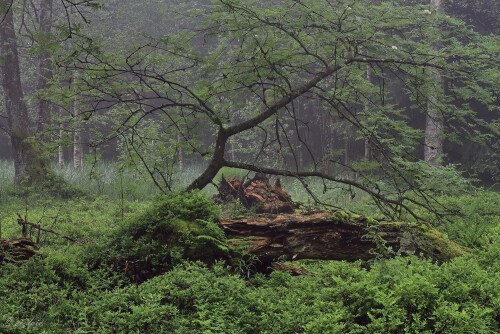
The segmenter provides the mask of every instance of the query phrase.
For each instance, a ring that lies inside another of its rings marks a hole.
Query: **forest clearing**
[[[138,1],[0,0],[0,333],[500,333],[500,20],[500,2],[476,0],[408,0],[386,1],[360,0],[242,0]]]

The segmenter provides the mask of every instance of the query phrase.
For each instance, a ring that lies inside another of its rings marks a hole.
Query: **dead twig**
[[[23,219],[19,213],[17,213],[18,217],[18,224],[24,227],[24,226],[29,225],[41,231],[54,234],[65,239],[75,243],[82,246],[82,242],[73,238],[53,230],[43,228],[38,224],[32,223],[27,221]]]

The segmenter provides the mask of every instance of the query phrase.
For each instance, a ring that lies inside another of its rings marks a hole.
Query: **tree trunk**
[[[83,164],[83,154],[82,131],[80,117],[81,112],[79,103],[78,92],[76,97],[74,103],[73,115],[75,119],[75,127],[73,137],[73,163],[75,169],[80,168]],[[73,79],[76,80],[76,74]]]
[[[64,135],[64,132],[63,127],[61,121],[59,124],[59,136],[58,155],[58,165],[61,170],[64,166],[64,148],[62,143]],[[61,120],[62,116],[62,111],[63,110],[59,109],[59,117]]]
[[[52,22],[52,10],[53,0],[42,0],[40,7],[40,30],[39,43],[43,49],[49,38]],[[50,58],[50,52],[44,51],[38,55],[38,80],[37,87],[40,92],[46,90],[49,86],[48,82],[52,77],[52,64]],[[42,97],[39,97],[38,100],[37,133],[41,133],[46,129],[46,125],[50,122],[51,114],[51,103]]]
[[[293,212],[296,206],[292,201],[289,193],[282,187],[279,179],[273,184],[269,183],[269,178],[264,174],[258,173],[252,178],[247,181],[230,178],[226,180],[223,175],[218,188],[219,193],[212,199],[223,206],[232,205],[237,201],[244,205],[247,209],[251,209],[258,213],[289,213]]]
[[[434,88],[430,88],[435,92],[429,99],[427,109],[425,136],[424,160],[435,165],[440,165],[440,160],[439,160],[443,153],[443,135],[444,121],[443,116],[440,112],[438,106],[438,98],[439,92],[441,92],[443,88],[442,77],[439,69],[435,68],[430,68],[429,70],[434,79]],[[442,10],[442,0],[431,0],[430,2],[436,11]],[[434,43],[434,50],[440,50],[440,43]]]
[[[444,119],[437,107],[438,99],[436,95],[430,97],[428,104],[428,109],[426,119],[426,132],[424,152],[424,160],[433,164],[439,165],[439,159],[443,153],[443,137]],[[432,68],[430,71],[435,80],[435,85],[440,88],[442,88],[442,80],[441,75],[438,69]]]
[[[324,211],[318,211],[307,213],[277,214],[230,220],[222,220],[220,224],[229,239],[240,239],[240,241],[231,241],[239,245],[247,245],[249,253],[257,256],[263,265],[267,265],[283,257],[289,260],[303,259],[344,260],[350,261],[371,259],[375,257],[378,251],[387,256],[409,252],[421,253],[426,256],[442,262],[469,252],[466,249],[448,240],[427,224],[409,223],[380,223],[372,219],[339,210],[334,212]]]
[[[371,148],[370,137],[366,137],[368,138],[364,138],[364,157],[369,160],[371,159],[372,155]],[[366,68],[366,78],[368,83],[371,83],[371,72],[370,67],[367,63]],[[364,105],[364,111],[368,116],[370,107],[368,99],[366,99]]]
[[[11,140],[14,158],[15,172],[15,178],[16,184],[26,179],[30,185],[44,180],[47,171],[48,163],[43,157],[39,149],[39,145],[35,140],[31,131],[27,107],[25,103],[21,82],[18,51],[11,4],[12,5],[11,1],[4,0],[0,0],[0,10],[2,14],[3,21],[0,25],[1,60],[0,65],[2,76],[2,83],[8,120],[8,130]]]
[[[182,138],[181,137],[180,132],[177,132],[177,141],[179,144],[178,151],[178,155],[179,171],[181,171],[182,172],[184,168],[184,159],[183,152],[182,148],[180,144]]]

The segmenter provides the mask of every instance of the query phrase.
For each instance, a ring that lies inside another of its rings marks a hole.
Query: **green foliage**
[[[256,275],[247,281],[231,273],[231,268],[220,261],[209,266],[199,263],[188,262],[177,265],[168,272],[138,285],[127,285],[123,279],[101,270],[89,273],[81,267],[68,266],[67,259],[58,264],[57,261],[30,262],[21,267],[7,266],[0,268],[0,300],[5,307],[0,311],[2,331],[35,333],[45,331],[55,333],[71,329],[75,332],[96,331],[126,333],[134,332],[163,333],[179,332],[194,333],[207,332],[230,333],[398,333],[494,333],[499,332],[500,294],[498,273],[471,257],[458,258],[440,266],[413,256],[377,262],[369,270],[361,268],[361,264],[331,261],[321,262],[308,261],[303,263],[315,275],[294,277],[285,272],[274,272],[268,276]]]
[[[227,255],[228,250],[225,244],[225,236],[221,229],[213,221],[218,215],[219,208],[202,193],[195,191],[189,193],[181,191],[156,197],[148,208],[120,224],[109,236],[109,241],[92,250],[94,266],[103,261],[99,253],[105,249],[108,255],[104,262],[121,269],[128,273],[136,280],[141,280],[156,275],[169,269],[174,265],[185,259],[202,260],[209,262]]]
[[[21,266],[6,264],[0,267],[0,333],[85,333],[89,332],[146,333],[210,333],[437,333],[497,333],[500,329],[500,229],[498,225],[497,193],[476,192],[476,199],[467,195],[441,197],[468,212],[457,224],[456,231],[463,230],[461,234],[448,234],[463,240],[474,237],[476,229],[467,229],[467,219],[477,217],[471,224],[485,227],[474,256],[463,256],[442,264],[437,264],[414,255],[389,259],[381,258],[369,264],[332,261],[299,261],[299,265],[307,268],[312,273],[308,276],[292,276],[285,272],[273,272],[269,275],[255,274],[251,259],[235,256],[225,248],[225,236],[214,221],[219,209],[201,192],[188,193],[179,192],[156,197],[153,203],[124,201],[125,217],[121,218],[122,204],[102,196],[92,201],[83,199],[75,200],[45,199],[30,194],[28,217],[50,227],[58,216],[54,229],[78,238],[93,240],[80,247],[56,236],[46,235],[42,240],[40,255]],[[20,199],[8,197],[0,212],[6,237],[17,237],[20,229],[15,222],[15,212],[26,204]],[[348,212],[336,214],[335,219],[359,217]],[[214,257],[224,258],[228,261],[214,261]],[[143,284],[131,284],[131,279]],[[205,263],[190,260],[202,259]]]
[[[462,245],[473,248],[480,247],[487,247],[492,229],[496,228],[500,223],[500,192],[480,190],[474,190],[472,191],[462,191],[460,195],[451,195],[450,192],[446,195],[442,195],[434,197],[435,201],[449,210],[452,215],[439,222],[434,221],[432,216],[427,216],[422,212],[423,216],[433,223],[433,225],[447,235],[451,239]]]

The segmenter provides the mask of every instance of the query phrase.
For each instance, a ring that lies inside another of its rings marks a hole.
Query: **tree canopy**
[[[250,1],[221,0],[213,2],[197,1],[165,4],[155,1],[133,9],[128,2],[110,3],[103,10],[92,13],[75,10],[76,19],[63,26],[67,38],[52,56],[55,66],[53,86],[43,95],[67,110],[77,103],[82,112],[69,114],[101,131],[100,136],[92,139],[92,147],[118,137],[129,159],[144,166],[160,189],[170,190],[169,174],[182,153],[194,161],[206,160],[206,168],[187,189],[205,188],[224,166],[297,178],[306,188],[310,176],[322,178],[325,189],[340,186],[349,191],[355,188],[370,195],[383,213],[394,219],[405,212],[419,218],[414,206],[422,206],[440,215],[444,212],[432,193],[468,185],[451,153],[435,157],[437,163],[422,161],[423,147],[433,145],[426,137],[422,118],[438,115],[444,122],[439,134],[448,146],[472,145],[486,152],[481,156],[483,169],[493,177],[498,174],[496,153],[498,142],[499,41],[497,35],[479,33],[462,21],[433,6],[410,2],[302,0]],[[135,30],[123,20],[142,11],[151,19]],[[61,85],[69,76],[73,78],[70,86]],[[98,8],[96,1],[85,5]],[[358,152],[364,143],[364,154]]]

